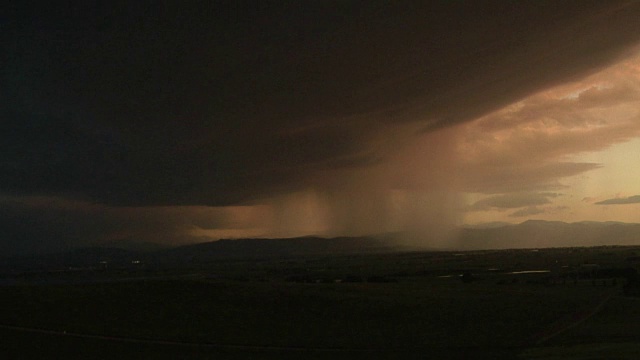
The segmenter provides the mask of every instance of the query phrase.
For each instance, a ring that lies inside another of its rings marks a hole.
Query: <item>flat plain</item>
[[[108,269],[94,268],[9,274],[0,288],[1,351],[7,354],[40,357],[53,352],[67,358],[372,358],[476,358],[567,359],[600,358],[596,354],[616,354],[617,358],[629,358],[640,349],[640,329],[635,320],[640,314],[640,299],[628,294],[630,278],[619,274],[634,270],[637,247],[602,247],[592,248],[532,249],[464,252],[414,252],[237,259],[185,265],[169,269],[146,264]]]

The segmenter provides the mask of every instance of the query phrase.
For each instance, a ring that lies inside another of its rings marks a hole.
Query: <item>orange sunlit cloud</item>
[[[389,130],[395,136],[377,143],[380,162],[360,168],[336,169],[314,172],[307,182],[307,188],[288,195],[281,195],[262,202],[271,212],[265,230],[269,236],[297,236],[307,234],[331,235],[340,234],[360,235],[368,232],[411,231],[423,237],[431,233],[449,233],[451,228],[464,222],[493,221],[521,221],[530,217],[575,220],[581,215],[597,221],[597,215],[581,211],[575,207],[593,205],[579,200],[588,197],[607,197],[601,188],[585,194],[585,185],[574,184],[580,177],[600,170],[608,172],[609,160],[592,161],[575,158],[581,154],[597,153],[606,154],[611,147],[640,137],[640,73],[638,67],[640,55],[626,59],[586,78],[539,92],[471,122],[412,136],[421,125],[414,123],[400,124]],[[480,206],[491,202],[493,198],[502,200],[505,206]],[[530,203],[518,203],[523,199],[539,199]]]
[[[361,235],[368,232],[411,231],[422,237],[432,233],[449,234],[451,228],[464,222],[495,221],[520,221],[530,218],[564,219],[569,221],[609,219],[633,220],[632,216],[608,210],[605,217],[600,209],[592,209],[593,203],[580,200],[588,197],[605,199],[611,191],[601,187],[591,188],[584,183],[590,174],[598,171],[611,172],[610,161],[616,154],[607,155],[613,145],[626,143],[640,137],[640,55],[635,55],[583,79],[539,92],[471,122],[418,135],[410,135],[420,126],[413,123],[400,124],[386,132],[396,134],[388,140],[372,140],[377,145],[380,162],[360,168],[335,169],[315,172],[306,180],[307,188],[287,195],[280,195],[260,202],[266,211],[250,233],[274,237],[313,234],[329,236],[339,234]],[[245,234],[247,230],[198,231],[207,236]],[[581,154],[602,154],[599,160],[580,159]],[[505,205],[490,206],[496,200]]]
[[[635,55],[584,79],[540,92],[463,126],[458,152],[466,180],[463,190],[472,193],[510,193],[524,190],[535,191],[555,189],[568,195],[553,201],[553,206],[537,208],[528,212],[522,208],[510,214],[543,216],[553,213],[557,219],[558,205],[567,219],[572,219],[571,213],[581,204],[573,202],[573,198],[601,197],[610,192],[613,180],[624,175],[610,164],[621,156],[612,147],[640,138],[640,55]],[[597,188],[589,188],[594,193],[578,194],[586,188],[576,176],[584,174],[587,178],[593,171],[606,173],[612,181]],[[487,219],[488,215],[470,214],[468,218]],[[595,213],[588,215],[583,211],[578,211],[581,215],[590,216],[597,221]],[[481,195],[474,195],[473,199],[482,199]],[[503,220],[504,215],[492,214]],[[640,192],[640,188],[626,190]]]

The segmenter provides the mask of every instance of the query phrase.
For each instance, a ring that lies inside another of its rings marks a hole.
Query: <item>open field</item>
[[[597,313],[554,337],[538,348],[527,350],[521,356],[527,359],[591,359],[597,358],[608,359],[636,359],[640,351],[640,305],[640,298],[632,297],[625,297],[616,295],[606,302]]]
[[[333,358],[410,357],[466,358],[470,355],[491,358],[547,358],[556,346],[607,346],[625,342],[619,351],[624,352],[640,340],[637,324],[624,320],[640,314],[640,299],[621,296],[625,279],[572,277],[584,262],[599,264],[602,268],[628,268],[637,248],[593,248],[472,252],[458,253],[437,252],[277,258],[226,261],[177,269],[144,269],[65,274],[57,272],[14,276],[12,284],[0,287],[0,324],[17,327],[2,327],[2,351],[13,354],[25,351],[45,353],[57,349],[71,356],[95,352],[104,358],[141,356],[159,358],[190,358]],[[565,348],[566,358],[578,358]],[[460,281],[466,272],[470,282]]]

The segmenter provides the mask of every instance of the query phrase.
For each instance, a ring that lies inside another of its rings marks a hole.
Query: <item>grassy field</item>
[[[162,280],[145,273],[148,279],[88,283],[48,284],[44,281],[0,287],[0,324],[65,332],[68,336],[2,329],[2,350],[11,354],[22,351],[46,353],[50,349],[70,349],[67,357],[81,353],[102,356],[172,358],[171,354],[183,354],[182,358],[334,358],[409,357],[468,358],[472,356],[489,358],[514,358],[519,352],[523,358],[545,358],[560,353],[557,346],[612,346],[623,342],[622,353],[639,340],[637,325],[627,320],[640,314],[640,300],[616,295],[590,318],[539,344],[540,339],[575,315],[595,308],[608,295],[621,293],[622,280],[616,285],[596,286],[590,281],[560,281],[560,270],[548,273],[514,274],[510,272],[576,266],[588,260],[611,265],[620,263],[631,250],[593,249],[589,253],[554,250],[534,252],[420,253],[288,259],[224,263],[198,268],[187,278]],[[465,284],[458,276],[465,271],[472,273],[474,281]],[[120,337],[114,340],[80,337],[74,334]],[[145,340],[180,342],[188,344],[164,344]],[[127,343],[122,339],[137,339],[143,342]]]
[[[528,350],[522,353],[522,358],[529,359],[636,359],[640,353],[640,298],[614,296],[596,313],[587,319],[559,334],[543,344],[542,346]]]

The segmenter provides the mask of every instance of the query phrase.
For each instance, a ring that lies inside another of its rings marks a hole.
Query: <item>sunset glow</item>
[[[273,238],[319,235],[324,237],[396,234],[399,241],[416,247],[453,247],[461,227],[484,223],[519,223],[529,220],[640,222],[640,43],[639,2],[399,2],[319,2],[263,5],[249,3],[229,7],[217,3],[191,7],[124,5],[106,11],[85,3],[72,11],[50,5],[38,9],[17,5],[2,28],[4,53],[9,55],[0,77],[4,87],[1,104],[3,152],[0,156],[0,232],[5,252],[56,251],[60,248],[130,242],[145,242],[172,245],[248,237]]]

